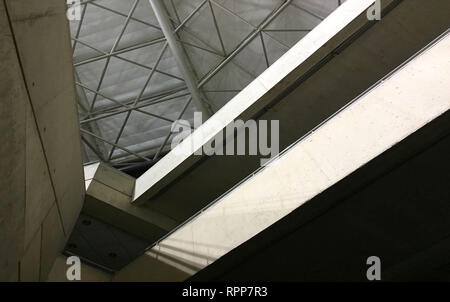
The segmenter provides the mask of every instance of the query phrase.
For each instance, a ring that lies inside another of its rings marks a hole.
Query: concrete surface
[[[83,175],[78,120],[75,100],[72,62],[68,23],[65,14],[66,6],[64,1],[51,0],[39,1],[7,0],[0,3],[0,31],[1,79],[0,83],[2,144],[0,158],[1,167],[5,174],[1,181],[0,210],[0,241],[6,243],[0,246],[0,281],[34,281],[45,280],[57,255],[61,252],[79,214],[83,203],[84,195]]]
[[[83,209],[83,213],[126,231],[129,233],[149,242],[153,242],[175,227],[178,224],[171,218],[149,209],[137,207],[131,204],[132,196],[135,183],[135,179],[103,163],[86,166],[85,169],[86,197]]]
[[[341,180],[354,171],[450,109],[450,93],[446,84],[450,81],[450,61],[447,56],[450,51],[450,33],[391,75],[324,124],[267,167],[232,191],[191,221],[173,233],[137,260],[132,266],[137,272],[135,276],[140,276],[140,271],[152,269],[144,266],[149,257],[160,259],[171,258],[175,268],[189,274],[210,264],[286,215],[296,208]],[[173,281],[181,281],[179,275],[174,275]],[[115,274],[119,280],[121,273]]]
[[[81,164],[81,151],[78,118],[75,97],[75,92],[72,63],[69,26],[66,17],[66,5],[64,1],[52,0],[30,2],[25,0],[6,1],[16,44],[23,71],[25,81],[48,165],[58,207],[66,234],[70,233],[76,220],[74,213],[80,212],[84,195],[84,187],[80,181],[83,177],[83,170]]]
[[[223,125],[230,116],[242,109],[242,114],[235,116],[244,119],[253,118],[258,120],[280,120],[280,148],[284,149],[342,107],[442,33],[450,24],[442,2],[435,0],[425,2],[414,0],[409,1],[382,1],[384,12],[381,22],[368,22],[364,8],[359,15],[347,8],[352,6],[342,6],[300,42],[296,53],[287,54],[262,75],[268,81],[272,76],[276,78],[281,74],[288,75],[265,93],[262,97],[258,97],[258,85],[263,82],[258,80],[241,93],[245,100],[258,99],[245,110],[245,102],[237,101],[235,106],[232,102],[221,110]],[[225,192],[259,167],[259,156],[215,156],[198,158],[200,157],[188,157],[172,170],[168,170],[176,161],[162,161],[158,168],[153,167],[143,176],[137,180],[133,203],[153,212],[168,217],[177,223],[183,222]],[[206,129],[206,137],[212,136],[220,127]],[[321,40],[328,31],[335,33],[326,43]],[[145,191],[148,185],[155,180],[154,185],[149,190]],[[289,64],[290,71],[283,71]],[[347,14],[354,16],[346,19]],[[149,235],[154,232],[150,227]],[[436,22],[429,23],[430,18]]]
[[[25,106],[28,101],[16,52],[3,1],[0,4],[0,95],[1,99],[0,114],[0,124],[2,143],[0,147],[0,167],[2,174],[0,181],[0,242],[0,281],[7,281],[17,279],[18,263],[24,252],[25,214],[25,165],[26,155],[25,151],[26,131],[26,113]]]
[[[63,252],[64,255],[76,255],[86,263],[110,273],[118,271],[138,257],[143,254],[150,243],[113,225],[100,221],[100,220],[82,213],[79,217],[74,229]]]

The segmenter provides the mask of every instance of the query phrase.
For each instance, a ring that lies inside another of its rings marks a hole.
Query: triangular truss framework
[[[113,165],[128,165],[143,161],[154,162],[169,151],[173,122],[181,118],[191,120],[194,111],[214,113],[321,21],[343,1],[335,0],[285,0],[271,1],[249,0],[203,0],[199,1],[153,0],[81,0],[81,19],[77,22],[71,22],[71,28],[74,59],[75,80],[80,119],[80,125],[86,164],[101,160]],[[125,128],[130,127],[138,128],[139,119],[152,119],[153,129],[145,129],[133,136],[134,141],[124,138]],[[139,118],[130,118],[133,114],[139,114]],[[108,29],[110,23],[116,25]]]

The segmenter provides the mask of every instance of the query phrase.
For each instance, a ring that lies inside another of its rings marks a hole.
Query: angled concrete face
[[[447,58],[450,51],[450,33],[447,33],[443,38],[371,89],[294,146],[264,169],[217,201],[216,203],[160,242],[130,266],[136,269],[136,276],[139,276],[139,270],[151,270],[144,265],[149,257],[156,259],[167,264],[166,259],[171,259],[174,271],[181,270],[188,274],[205,267],[263,230],[295,209],[330,187],[450,109],[450,93],[446,84],[450,81],[450,62]],[[120,271],[116,276],[119,281],[122,277]],[[174,275],[173,280],[179,281],[178,275]],[[125,267],[124,274],[129,275]]]
[[[3,171],[8,171],[1,183],[0,206],[0,241],[10,243],[0,246],[0,280],[18,280],[34,281],[45,280],[57,256],[61,251],[81,210],[84,198],[83,172],[82,168],[80,142],[72,72],[71,50],[65,2],[51,0],[30,2],[30,1],[13,0],[0,2],[0,32],[1,80],[0,85],[2,142],[0,162]]]
[[[84,214],[91,216],[136,236],[149,242],[153,242],[162,236],[177,225],[176,221],[149,209],[137,207],[131,204],[132,196],[134,189],[135,179],[103,163],[90,165],[85,167],[86,197],[83,209]]]
[[[60,253],[63,249],[66,242],[68,238],[65,236],[56,204],[54,204],[48,215],[44,221],[42,225],[41,233],[41,246],[42,250],[41,255],[40,281],[45,281],[52,267],[55,260]]]
[[[84,195],[83,176],[78,119],[76,104],[70,41],[70,34],[68,22],[66,18],[66,5],[65,1],[51,0],[30,2],[25,0],[6,1],[17,48],[37,125],[47,161],[64,229],[66,234],[70,233],[76,220],[76,214],[80,212]]]
[[[0,181],[0,239],[2,243],[0,247],[0,281],[13,280],[17,274],[18,263],[23,252],[25,202],[25,168],[26,114],[25,105],[28,100],[16,52],[3,1],[0,4],[0,124],[2,142],[0,146],[0,167],[2,174]]]

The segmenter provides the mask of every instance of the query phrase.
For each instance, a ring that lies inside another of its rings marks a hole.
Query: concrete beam
[[[148,209],[137,207],[131,204],[131,200],[135,182],[134,178],[123,173],[102,163],[97,163],[85,167],[86,198],[83,209],[83,213],[103,221],[149,242],[153,242],[177,226],[177,222],[172,219],[157,212]]]

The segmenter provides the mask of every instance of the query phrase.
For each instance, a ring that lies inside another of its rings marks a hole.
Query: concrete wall
[[[150,257],[172,267],[174,273],[181,270],[188,274],[200,270],[266,228],[321,192],[330,187],[354,171],[448,110],[450,109],[450,94],[446,83],[450,82],[450,62],[447,58],[450,48],[450,33],[442,40],[415,58],[353,103],[307,137],[274,162],[231,192],[191,221],[158,244],[129,267],[136,269],[133,279],[144,275],[143,270],[151,271],[154,266],[147,266]],[[123,275],[132,276],[125,267],[124,273],[120,272],[115,276],[116,280],[122,280]],[[180,274],[174,274],[173,281],[182,281]]]
[[[5,243],[0,246],[0,280],[40,281],[46,279],[54,261],[63,248],[80,212],[84,197],[84,186],[79,132],[72,69],[71,49],[65,2],[56,0],[34,1],[10,0],[0,2],[0,63],[1,133],[0,166],[5,175],[0,181],[0,242]]]
[[[0,125],[2,142],[0,146],[0,167],[2,174],[0,181],[0,239],[2,243],[0,247],[0,280],[18,279],[18,262],[23,253],[25,228],[24,224],[25,194],[25,168],[26,114],[27,96],[15,50],[14,42],[11,36],[11,30],[9,26],[3,1],[0,1],[0,95],[1,99],[0,114]]]

